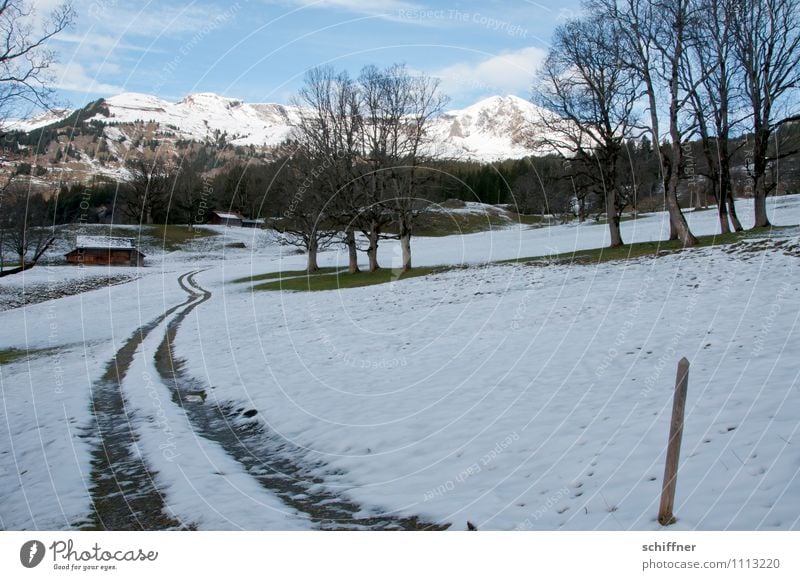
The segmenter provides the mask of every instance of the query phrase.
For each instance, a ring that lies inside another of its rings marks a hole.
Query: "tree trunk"
[[[721,234],[726,234],[730,233],[730,229],[728,216],[726,195],[723,191],[719,191],[717,195],[718,214],[721,228]]]
[[[754,197],[754,215],[755,221],[754,228],[764,228],[772,226],[768,219],[766,205],[766,178],[767,166],[766,157],[768,146],[768,133],[762,129],[757,131],[754,138],[753,157],[753,165],[754,169],[753,173]]]
[[[766,194],[764,190],[764,179],[763,176],[757,181],[754,198],[754,213],[755,221],[754,228],[766,228],[771,226],[767,216],[766,199]]]
[[[402,272],[408,272],[412,269],[411,258],[411,229],[401,222],[400,231],[400,241],[402,253]]]
[[[355,232],[349,229],[346,233],[346,243],[348,247],[349,260],[348,273],[351,274],[359,273],[357,249],[355,236]]]
[[[678,239],[681,243],[683,247],[690,247],[699,243],[690,230],[688,224],[681,210],[677,196],[677,191],[680,180],[679,170],[682,152],[679,135],[677,133],[677,115],[674,109],[675,104],[671,113],[672,153],[672,163],[668,185],[665,192],[670,219],[671,227],[671,237],[674,232],[675,237],[669,239]]]
[[[606,194],[606,212],[610,236],[610,247],[615,247],[623,245],[620,229],[620,218],[618,210],[617,212],[616,194],[613,189]]]
[[[670,187],[667,196],[667,200],[671,223],[674,228],[674,232],[676,235],[676,239],[680,240],[683,247],[690,247],[694,246],[699,242],[691,232],[687,222],[680,208],[677,197],[678,176],[676,171],[670,179]]]
[[[726,204],[727,208],[726,214],[730,220],[733,230],[737,232],[742,231],[743,229],[737,215],[734,201],[733,190],[731,179],[727,140],[721,142],[720,169],[720,189],[721,203]]]
[[[721,234],[725,234],[730,233],[730,228],[727,207],[727,193],[725,189],[724,182],[721,180],[718,172],[712,172],[711,178],[711,187],[714,197],[717,202],[718,215],[720,226]]]
[[[670,220],[674,227],[674,232],[684,248],[696,245],[698,241],[691,232],[678,202],[677,193],[680,178],[681,162],[683,158],[683,150],[679,128],[679,102],[680,70],[684,45],[685,22],[684,5],[680,3],[673,30],[676,37],[674,53],[671,57],[670,100],[670,108],[669,117],[671,144],[671,167],[669,185],[665,192],[670,216]]]
[[[738,217],[735,206],[735,202],[732,189],[728,188],[727,195],[728,213],[734,229],[734,231],[738,232],[743,231],[743,227]]]
[[[676,240],[679,238],[678,234],[678,230],[674,221],[670,207],[668,192],[669,186],[669,179],[664,182],[664,209],[668,212],[669,216],[669,221],[670,229],[669,240]]]
[[[369,262],[369,271],[374,272],[379,269],[378,259],[377,258],[379,231],[377,227],[373,226],[369,232],[369,246],[367,251]]]
[[[318,242],[316,236],[312,236],[310,240],[308,245],[307,266],[307,273],[313,273],[318,271],[319,269],[317,261],[318,246]]]

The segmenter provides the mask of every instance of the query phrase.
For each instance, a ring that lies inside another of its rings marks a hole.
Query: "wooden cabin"
[[[209,222],[214,225],[234,226],[241,227],[243,218],[241,214],[218,211],[212,211]]]
[[[85,265],[126,266],[144,266],[145,255],[136,248],[134,239],[102,236],[83,236],[79,235],[76,239],[76,247],[64,257],[69,263]]]

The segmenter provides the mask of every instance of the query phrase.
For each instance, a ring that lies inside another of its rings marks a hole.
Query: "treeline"
[[[646,134],[657,147],[659,186],[670,214],[671,235],[688,247],[697,243],[681,211],[678,196],[681,187],[698,187],[707,179],[718,205],[721,232],[741,229],[734,203],[736,157],[742,158],[748,193],[754,197],[755,227],[767,227],[766,196],[779,186],[779,161],[797,153],[796,132],[783,130],[798,120],[797,91],[800,84],[800,8],[795,0],[586,0],[582,16],[568,21],[556,29],[547,58],[537,76],[535,101],[552,114],[542,114],[539,144],[559,152],[569,167],[578,192],[600,192],[607,212],[612,245],[622,244],[619,225],[621,214],[639,188],[636,168],[630,169],[625,144]],[[699,140],[700,152],[692,148],[691,140]]]

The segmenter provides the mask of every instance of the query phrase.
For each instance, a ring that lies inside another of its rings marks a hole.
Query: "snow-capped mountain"
[[[277,104],[248,104],[236,99],[227,98],[211,93],[201,93],[189,95],[177,103],[172,103],[154,96],[136,93],[124,93],[104,100],[106,108],[92,119],[110,123],[133,123],[139,121],[152,121],[160,125],[162,130],[174,130],[181,137],[198,140],[203,140],[216,132],[227,133],[229,142],[238,145],[275,146],[284,141],[289,135],[290,129],[287,119],[296,113],[293,108]]]
[[[132,124],[138,122],[155,122],[158,131],[173,133],[178,138],[198,140],[214,139],[220,134],[226,134],[226,142],[236,145],[266,147],[274,147],[283,142],[291,134],[290,119],[299,113],[295,107],[271,103],[248,103],[210,93],[192,94],[175,103],[151,95],[136,93],[123,93],[101,101],[88,121],[101,121],[111,126],[106,128],[107,137],[116,137],[115,125]],[[521,98],[510,95],[490,97],[463,109],[448,111],[433,121],[429,131],[431,151],[446,158],[487,162],[510,158],[520,158],[531,154],[528,136],[538,120],[547,112]],[[60,111],[48,118],[44,116],[18,123],[18,128],[29,131],[66,118],[72,111]]]
[[[517,96],[510,95],[504,97],[496,96],[485,99],[463,109],[446,112],[433,123],[430,134],[438,152],[441,156],[480,161],[493,161],[511,158],[520,158],[531,155],[530,136],[536,125],[543,117],[552,116],[552,114]]]
[[[28,132],[62,121],[68,117],[74,111],[67,109],[54,109],[27,119],[14,119],[9,121],[3,129],[11,131],[17,131]]]

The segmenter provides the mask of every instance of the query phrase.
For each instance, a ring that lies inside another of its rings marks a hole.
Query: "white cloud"
[[[498,94],[514,94],[525,97],[530,90],[536,70],[546,57],[547,50],[536,47],[527,47],[517,51],[498,54],[476,62],[462,62],[444,68],[431,74],[441,79],[441,87],[443,92],[454,97],[467,93]]]
[[[177,36],[187,33],[194,32],[231,8],[226,4],[216,7],[200,5],[194,2],[177,5],[164,5],[160,2],[135,3],[116,1],[82,0],[81,4],[85,7],[81,17],[96,31],[128,35],[146,38],[153,38]]]
[[[79,45],[78,49],[85,50],[90,50],[93,54],[104,53],[120,50],[138,52],[164,52],[154,48],[127,43],[122,41],[120,37],[93,32],[90,34],[79,35],[70,33],[61,33],[53,40],[66,43]]]
[[[53,66],[53,71],[55,79],[54,88],[64,90],[93,94],[97,93],[106,94],[115,94],[125,91],[122,87],[115,85],[101,82],[91,76],[82,65],[76,62],[72,62],[64,64],[57,64]]]

